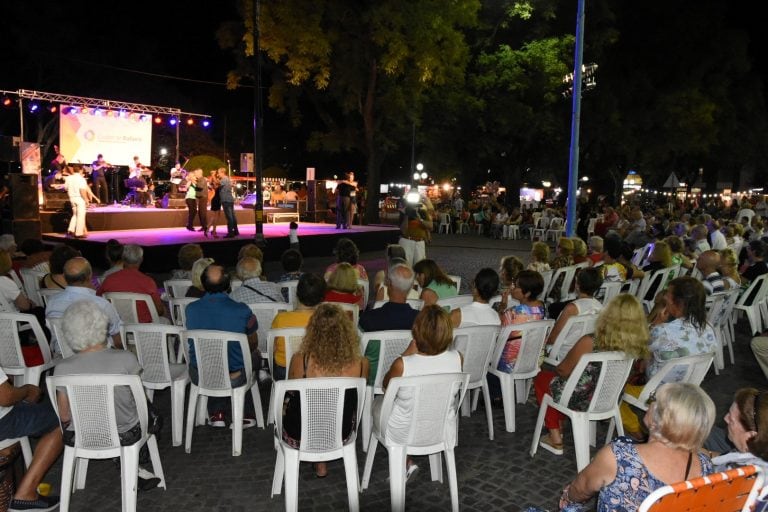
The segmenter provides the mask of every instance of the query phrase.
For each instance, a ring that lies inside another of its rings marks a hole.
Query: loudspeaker
[[[257,193],[248,193],[240,202],[240,206],[243,208],[247,208],[251,209],[255,208],[255,205],[257,201]]]
[[[39,206],[37,182],[38,178],[37,174],[14,173],[10,175],[10,187],[12,210],[12,218],[19,220],[35,220],[39,219]]]
[[[19,143],[13,136],[0,136],[0,161],[5,162],[19,162]]]
[[[184,198],[184,194],[172,194],[166,193],[163,197],[161,201],[161,208],[172,209],[182,209],[186,208],[186,202]]]
[[[327,191],[325,187],[325,181],[308,180],[307,183],[307,192],[306,215],[311,222],[324,222],[328,206],[328,202]]]
[[[56,211],[63,210],[69,202],[69,198],[66,193],[56,192],[44,192],[44,209]]]
[[[19,244],[26,239],[42,239],[41,220],[3,220],[3,231],[6,233],[12,233],[15,239]]]

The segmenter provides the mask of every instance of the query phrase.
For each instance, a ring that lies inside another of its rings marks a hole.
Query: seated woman
[[[364,267],[358,262],[359,254],[359,250],[353,241],[348,238],[340,238],[335,246],[334,253],[336,255],[337,261],[326,268],[324,275],[327,282],[331,274],[340,263],[349,263],[355,270],[357,278],[361,279],[368,280],[368,276]]]
[[[550,254],[549,246],[544,242],[537,241],[532,244],[529,264],[525,269],[542,273],[551,270],[549,262],[549,252]]]
[[[685,253],[685,246],[681,238],[676,235],[670,235],[663,240],[668,244],[671,252],[672,262],[673,265],[679,265],[686,269],[692,269],[695,264],[695,261],[688,257]]]
[[[191,275],[192,286],[188,287],[185,297],[195,298],[199,298],[203,296],[205,292],[202,282],[202,274],[208,266],[214,263],[214,258],[201,258],[196,260],[192,266]]]
[[[509,308],[500,313],[501,326],[503,328],[509,325],[525,323],[531,321],[545,319],[545,307],[543,302],[537,298],[543,293],[544,282],[542,276],[537,271],[525,270],[519,273],[513,285],[511,297],[519,303]],[[514,367],[521,343],[521,335],[519,331],[512,331],[507,340],[498,364],[498,370],[503,372],[510,373]],[[497,383],[496,376],[489,375],[489,381]],[[501,394],[491,391],[495,397]],[[493,384],[494,389],[498,388]]]
[[[422,290],[419,298],[424,301],[424,306],[436,304],[439,299],[447,298],[456,296],[458,292],[456,284],[437,264],[434,260],[428,259],[423,259],[415,264],[413,268],[416,280]]]
[[[369,369],[368,360],[360,354],[356,329],[344,311],[339,306],[328,304],[320,304],[310,319],[299,353],[295,353],[291,359],[288,378],[292,379],[326,377],[360,377],[367,378]],[[301,411],[296,399],[287,394],[284,409],[284,426],[283,439],[298,448],[301,438]],[[357,398],[355,390],[348,390],[344,400],[344,425],[342,432],[346,439],[356,427],[357,412],[356,410]],[[321,478],[327,476],[326,462],[315,463],[316,477]]]
[[[198,244],[189,243],[184,245],[179,249],[177,257],[179,268],[172,271],[171,275],[171,279],[177,280],[186,279],[192,280],[192,268],[195,262],[203,257],[203,252],[202,247]]]
[[[105,258],[109,266],[108,269],[104,271],[100,277],[100,282],[104,282],[102,281],[111,274],[124,268],[122,258],[124,245],[115,239],[111,239],[107,241],[105,252]]]
[[[517,256],[510,255],[502,257],[500,264],[499,277],[501,284],[504,289],[501,292],[501,299],[494,307],[497,312],[501,313],[506,310],[510,303],[509,298],[511,295],[517,275],[525,268],[523,261]]]
[[[560,500],[560,510],[573,510],[597,494],[597,510],[601,512],[620,510],[627,512],[635,512],[648,495],[660,487],[712,473],[712,464],[708,457],[698,451],[714,423],[715,409],[713,401],[700,387],[689,383],[668,383],[658,388],[646,414],[644,420],[651,434],[648,443],[636,444],[626,438],[621,437],[601,449],[589,465],[579,473],[573,482],[564,488]]]
[[[353,266],[348,263],[339,263],[327,278],[327,288],[324,297],[324,302],[336,302],[352,304],[356,304],[362,308],[363,302],[363,296],[361,288],[358,283],[358,275]]]
[[[453,327],[464,327],[484,325],[500,325],[500,320],[499,315],[489,304],[490,299],[497,295],[499,284],[499,278],[497,273],[493,269],[485,268],[480,270],[473,281],[472,288],[473,302],[452,310],[450,314]]]
[[[768,394],[755,388],[748,387],[736,390],[732,404],[724,418],[727,430],[715,426],[704,444],[704,448],[712,459],[715,471],[724,471],[735,467],[747,465],[755,465],[761,467],[764,471],[768,471]]]
[[[383,380],[383,387],[386,388],[392,378],[462,372],[463,359],[460,353],[450,349],[453,342],[453,331],[449,314],[437,305],[424,306],[417,316],[412,327],[413,340],[402,356],[395,360]],[[407,440],[409,428],[410,412],[413,407],[412,390],[401,389],[398,394],[385,433],[388,439],[402,443]],[[374,400],[372,407],[373,422],[378,425],[384,396],[377,396]],[[409,457],[407,463],[407,479],[411,478],[418,468]]]
[[[594,334],[584,336],[578,340],[554,370],[543,370],[534,378],[534,385],[537,401],[540,405],[545,394],[551,395],[555,400],[559,400],[568,379],[583,355],[593,352],[612,351],[622,351],[632,358],[643,359],[648,355],[648,329],[643,308],[636,297],[622,293],[610,301],[601,312],[597,320]],[[577,410],[584,410],[591,400],[599,373],[599,365],[589,365],[581,376],[568,406]],[[549,430],[549,434],[541,437],[540,446],[557,455],[562,455],[563,451],[561,423],[566,417],[551,407],[545,414],[544,426]]]
[[[38,306],[28,298],[24,292],[16,283],[9,273],[12,272],[12,262],[10,254],[4,250],[0,250],[0,294],[5,301],[12,312],[30,313],[36,316],[41,326],[45,325],[45,315],[44,308]]]
[[[719,271],[723,278],[725,286],[727,290],[736,289],[741,289],[742,278],[738,271],[738,258],[732,248],[727,248],[720,251],[720,264]]]
[[[59,245],[53,251],[49,260],[50,272],[41,279],[40,287],[47,289],[64,289],[67,285],[64,276],[64,265],[69,259],[80,256],[80,252],[73,248],[67,245]]]
[[[599,269],[593,268],[586,268],[577,273],[575,281],[576,287],[577,299],[567,303],[557,317],[555,324],[546,341],[547,344],[553,344],[560,334],[569,319],[574,316],[599,313],[603,308],[602,303],[593,297],[602,286],[603,280]]]

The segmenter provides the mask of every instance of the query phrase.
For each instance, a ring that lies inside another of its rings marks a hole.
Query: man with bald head
[[[75,302],[86,300],[105,313],[109,319],[108,332],[115,347],[122,348],[122,341],[120,335],[121,320],[113,305],[102,297],[97,296],[92,281],[92,269],[90,263],[85,258],[77,256],[67,261],[64,266],[64,277],[67,284],[66,288],[61,292],[51,296],[48,300],[46,310],[46,318],[56,319],[61,318],[68,307]],[[58,349],[58,344],[54,343],[54,350]]]
[[[702,283],[708,295],[725,291],[725,286],[724,281],[721,275],[718,271],[720,264],[720,255],[718,251],[714,250],[708,250],[701,253],[697,259],[696,266],[702,274]]]
[[[252,361],[260,362],[261,356],[258,350],[257,336],[258,324],[256,317],[247,305],[233,300],[228,294],[230,290],[230,280],[228,275],[220,265],[211,264],[204,270],[201,279],[205,293],[201,298],[186,306],[187,330],[200,329],[226,331],[247,335]],[[244,385],[247,378],[244,372],[245,365],[240,345],[234,342],[228,342],[228,358],[231,383],[233,387]],[[230,404],[230,399],[225,397],[208,397],[208,405],[209,425],[216,427],[226,427],[226,412]],[[243,428],[253,427],[256,423],[253,401],[246,399]],[[189,372],[192,382],[198,383],[198,370],[194,347],[190,343],[189,350]]]
[[[284,298],[278,285],[261,279],[262,269],[261,263],[258,259],[248,256],[244,256],[238,262],[236,266],[236,273],[238,278],[242,280],[242,285],[230,293],[230,297],[235,301],[247,304],[276,302],[283,303]]]

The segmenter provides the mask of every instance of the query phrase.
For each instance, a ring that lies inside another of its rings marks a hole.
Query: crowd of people
[[[243,245],[232,270],[206,255],[198,243],[182,246],[171,278],[189,280],[188,297],[198,298],[186,307],[186,328],[235,332],[247,336],[250,355],[233,343],[228,348],[229,374],[233,387],[246,382],[244,358],[251,357],[255,368],[265,371],[264,358],[273,360],[271,379],[344,376],[365,378],[372,384],[379,370],[377,341],[369,343],[361,354],[359,333],[395,329],[412,331],[412,343],[384,372],[383,387],[396,377],[461,372],[464,355],[453,349],[454,329],[479,325],[506,327],[548,318],[556,321],[544,345],[547,354],[572,316],[598,314],[594,330],[575,341],[554,367],[545,363],[534,381],[535,399],[540,405],[547,394],[558,400],[584,354],[619,351],[635,361],[624,391],[637,397],[645,384],[668,362],[683,356],[714,353],[719,341],[707,319],[707,298],[732,289],[742,293],[767,270],[761,218],[744,205],[733,218],[723,217],[728,211],[671,213],[632,206],[605,209],[579,237],[559,236],[552,248],[545,239],[532,240],[528,261],[513,255],[502,257],[498,269],[480,268],[470,282],[471,301],[447,311],[440,301],[457,296],[461,290],[440,263],[406,244],[391,244],[384,249],[385,267],[370,279],[354,241],[341,237],[334,250],[336,260],[321,273],[304,272],[301,252],[292,247],[281,256],[283,274],[271,281],[264,274],[264,254],[255,244]],[[596,496],[599,510],[635,510],[650,492],[663,485],[707,474],[719,468],[748,464],[768,465],[768,444],[763,442],[768,425],[768,399],[757,389],[739,389],[725,418],[728,432],[714,430],[715,406],[697,383],[666,383],[656,390],[646,412],[622,405],[621,416],[625,434],[599,451],[590,465],[563,489],[560,508],[575,511]],[[93,264],[65,244],[51,250],[25,242],[20,249],[0,239],[0,304],[4,309],[34,313],[42,326],[51,319],[63,319],[62,340],[52,334],[52,353],[61,358],[63,342],[74,353],[53,371],[59,375],[98,371],[133,374],[142,371],[119,330],[123,320],[103,294],[116,291],[146,294],[150,302],[138,308],[140,322],[170,322],[170,311],[154,278],[142,272],[142,247],[113,240],[106,246],[106,269],[96,278]],[[65,395],[59,399],[59,424],[35,384],[13,389],[10,378],[0,370],[0,440],[30,435],[40,437],[32,466],[17,487],[11,510],[52,510],[57,498],[39,496],[35,489],[70,438]],[[307,331],[299,350],[287,359],[285,340],[277,339],[272,355],[258,351],[258,321],[248,304],[289,302],[284,283],[295,282],[295,301],[273,318],[270,328],[304,327]],[[540,447],[558,456],[564,455],[563,415],[551,408],[546,411]],[[579,378],[568,407],[581,410],[590,403],[601,369],[599,364],[589,364]],[[59,291],[43,304],[33,303],[13,275],[23,267],[41,272],[39,287]],[[521,350],[521,332],[510,329],[494,365],[499,372],[513,372]],[[208,399],[208,426],[224,429],[232,422],[229,399]],[[286,401],[283,440],[297,445],[302,435],[295,402]],[[642,298],[632,293],[632,283],[671,266],[677,270]],[[385,434],[399,440],[412,405],[401,395]],[[136,421],[130,397],[122,397],[118,422],[128,444]],[[578,265],[571,289],[547,282],[547,272]],[[345,396],[345,437],[355,430],[357,396]],[[768,368],[768,336],[757,336],[751,344],[762,367]],[[502,222],[489,218],[488,235],[503,238],[510,215],[501,207]],[[621,282],[627,289],[611,299],[601,296],[604,283]],[[488,375],[493,407],[502,407],[499,380]],[[201,372],[192,345],[187,363],[191,380],[196,383]],[[429,229],[422,217],[410,218],[403,208],[404,229]],[[252,404],[246,401],[243,428],[257,425]],[[418,470],[418,458],[407,459],[406,476],[412,479]],[[319,462],[314,468],[318,478],[327,475],[328,468]],[[544,209],[532,215],[556,217],[557,210]],[[347,314],[346,305],[357,305],[360,316]],[[157,481],[150,473],[142,480],[147,488]],[[380,412],[378,398],[371,407],[375,418]],[[370,301],[363,282],[371,282]],[[32,347],[37,342],[27,338],[21,342]]]

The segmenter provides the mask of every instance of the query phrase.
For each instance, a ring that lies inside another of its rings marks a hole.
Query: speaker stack
[[[38,194],[38,178],[37,174],[10,173],[11,219],[4,222],[3,228],[4,232],[13,234],[18,243],[30,238],[42,239]]]
[[[161,201],[161,207],[169,209],[182,209],[186,208],[185,193],[166,193],[163,197]]]

